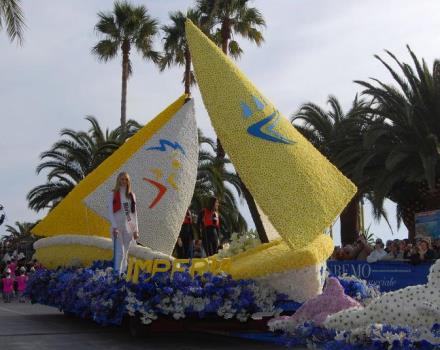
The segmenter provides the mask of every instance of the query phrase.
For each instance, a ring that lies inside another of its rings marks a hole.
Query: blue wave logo
[[[154,150],[164,152],[168,149],[166,148],[169,147],[174,150],[179,150],[182,154],[186,155],[185,151],[181,145],[177,142],[172,142],[166,139],[160,139],[159,142],[159,146],[149,147],[144,150],[148,150],[146,151]]]

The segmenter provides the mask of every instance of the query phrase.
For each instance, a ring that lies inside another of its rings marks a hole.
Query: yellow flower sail
[[[191,22],[186,22],[186,34],[197,79],[203,99],[217,134],[236,169],[255,199],[261,209],[285,241],[291,248],[298,249],[306,247],[333,222],[356,192],[356,187],[342,174],[299,133],[257,89],[227,56]]]

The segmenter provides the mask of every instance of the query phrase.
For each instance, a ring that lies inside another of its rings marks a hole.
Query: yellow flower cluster
[[[78,244],[72,244],[68,245],[55,245],[48,247],[43,247],[36,250],[35,256],[38,261],[42,263],[45,268],[54,269],[60,266],[90,266],[92,262],[98,259],[105,260],[111,260],[113,255],[112,250]]]
[[[355,186],[342,174],[294,128],[258,90],[227,56],[191,22],[187,21],[186,32],[196,75],[203,99],[217,134],[237,171],[259,205],[287,244],[293,249],[305,248],[329,226],[345,207],[356,191]]]
[[[305,248],[293,250],[282,240],[274,241],[270,243],[264,244],[240,254],[230,257],[231,262],[228,272],[235,278],[253,278],[266,276],[275,273],[301,269],[310,266],[319,264],[326,260],[331,254],[333,250],[333,241],[328,235],[320,234]]]
[[[87,266],[96,260],[108,260],[112,258],[113,254],[113,243],[111,239],[96,236],[74,235],[56,235],[58,236],[43,238],[34,243],[37,259],[41,261],[43,265],[52,268],[59,266]],[[135,244],[131,244],[128,255],[136,259],[149,260],[159,259],[164,260],[174,260],[169,255]]]

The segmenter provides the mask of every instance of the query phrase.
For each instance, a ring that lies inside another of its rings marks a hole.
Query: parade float
[[[269,233],[270,241],[229,257],[214,256],[204,259],[174,259],[171,255],[195,186],[198,153],[197,130],[192,99],[182,96],[151,121],[76,186],[32,231],[44,238],[35,243],[36,257],[47,269],[40,270],[29,280],[28,293],[32,301],[57,307],[64,312],[105,324],[122,324],[127,317],[154,330],[156,325],[165,325],[161,329],[211,330],[215,329],[230,330],[239,322],[247,332],[233,334],[281,344],[340,349],[434,347],[439,343],[440,298],[438,285],[440,262],[432,266],[428,284],[383,295],[374,287],[356,279],[326,278],[326,261],[334,249],[332,239],[324,233],[355,194],[356,188],[292,126],[239,69],[192,22],[187,22],[186,31],[196,76],[204,103],[216,132],[237,171],[256,201],[264,226]],[[139,245],[130,247],[128,274],[120,276],[113,271],[110,262],[113,249],[107,217],[106,198],[121,171],[129,172],[137,199],[140,232]],[[399,312],[398,302],[405,303],[405,311]],[[260,333],[249,333],[250,329],[259,329]]]

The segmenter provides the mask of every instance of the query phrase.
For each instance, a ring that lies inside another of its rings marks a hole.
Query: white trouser
[[[113,235],[114,253],[114,270],[121,274],[126,272],[127,268],[128,253],[130,245],[133,239],[133,234],[124,230],[120,230],[116,238]]]

